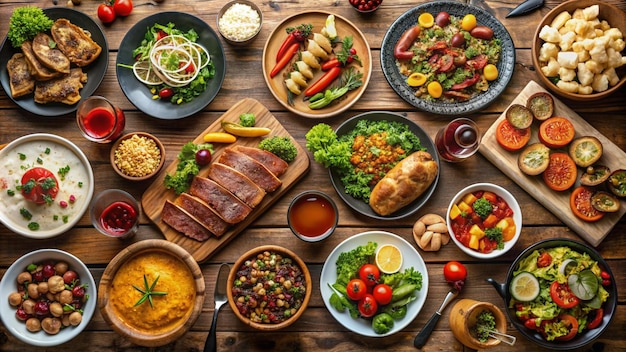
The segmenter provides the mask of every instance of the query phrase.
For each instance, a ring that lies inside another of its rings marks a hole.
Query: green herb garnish
[[[486,198],[482,197],[478,199],[473,203],[473,208],[476,213],[483,219],[484,219],[491,213],[492,209],[493,208],[491,203]]]
[[[134,306],[137,306],[143,303],[147,300],[153,309],[153,301],[152,296],[158,296],[167,295],[167,292],[153,291],[153,290],[157,283],[160,277],[160,275],[157,276],[153,283],[149,286],[146,275],[144,273],[144,290],[134,285],[133,284],[133,288],[142,293],[142,297],[136,302]]]

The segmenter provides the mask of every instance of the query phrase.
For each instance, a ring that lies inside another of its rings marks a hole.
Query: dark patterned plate
[[[383,39],[381,49],[381,64],[383,73],[391,87],[399,96],[412,105],[424,111],[442,115],[460,115],[469,114],[483,109],[496,99],[504,90],[508,84],[514,72],[515,56],[515,50],[512,38],[504,26],[492,15],[480,8],[462,3],[449,1],[434,1],[417,6],[402,14],[389,28]],[[497,64],[499,75],[495,81],[491,82],[488,91],[478,95],[465,102],[430,102],[415,96],[414,91],[406,82],[406,77],[401,74],[393,54],[395,45],[406,30],[417,24],[417,18],[421,13],[428,12],[435,16],[441,11],[445,11],[454,16],[462,17],[470,13],[475,15],[478,24],[487,26],[493,29],[495,37],[501,40],[502,46],[501,58]]]

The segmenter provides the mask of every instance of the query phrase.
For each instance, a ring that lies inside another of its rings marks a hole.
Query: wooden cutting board
[[[561,192],[552,191],[544,182],[541,176],[529,176],[522,173],[517,166],[517,159],[520,152],[509,152],[500,147],[496,139],[495,130],[500,121],[506,117],[504,112],[483,135],[479,152],[483,155],[533,197],[581,237],[595,247],[599,245],[623,215],[626,211],[626,204],[622,203],[620,210],[615,213],[608,213],[599,221],[591,223],[580,220],[572,212],[569,205],[569,198],[572,190],[580,185],[579,181],[569,190]],[[600,140],[603,146],[603,155],[598,164],[606,165],[613,171],[625,167],[626,153],[594,128],[581,117],[563,103],[553,96],[555,105],[555,115],[567,117],[573,124],[575,128],[575,138],[586,136],[594,136]],[[530,81],[518,96],[510,103],[525,105],[529,96],[537,92],[546,90],[534,81]],[[532,133],[529,145],[538,141],[537,133],[539,124],[536,120],[531,127]],[[584,171],[578,167],[578,180]],[[567,152],[567,148],[560,151]]]
[[[285,136],[291,138],[298,151],[296,159],[290,163],[287,172],[281,176],[282,186],[275,191],[266,195],[263,200],[250,214],[246,219],[230,228],[226,233],[219,237],[213,236],[206,241],[202,242],[190,238],[178,232],[161,220],[161,212],[166,199],[173,201],[177,196],[173,190],[169,190],[164,187],[164,175],[173,173],[176,169],[178,160],[171,163],[155,180],[144,193],[141,201],[144,212],[157,226],[163,233],[166,239],[179,245],[184,248],[199,262],[204,261],[221,248],[242,231],[285,193],[300,179],[309,171],[310,162],[307,154],[273,115],[260,103],[256,99],[247,98],[240,101],[232,107],[198,136],[193,143],[204,143],[203,136],[209,132],[223,131],[220,121],[239,122],[239,115],[243,113],[254,113],[256,120],[256,126],[269,128],[273,131],[265,137],[278,136]],[[212,160],[216,160],[225,148],[236,144],[253,147],[257,147],[261,137],[253,138],[239,137],[234,144],[213,143],[214,152]],[[200,170],[199,176],[205,176],[209,172],[206,166]]]

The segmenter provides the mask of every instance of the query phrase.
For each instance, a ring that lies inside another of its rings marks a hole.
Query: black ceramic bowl
[[[611,284],[605,288],[609,293],[609,297],[603,306],[604,314],[602,321],[598,327],[590,330],[586,329],[571,340],[567,341],[548,341],[537,331],[526,328],[522,322],[515,316],[515,308],[508,308],[506,312],[510,321],[523,336],[540,346],[555,350],[573,350],[584,346],[590,343],[599,337],[606,329],[609,325],[612,319],[616,309],[617,299],[617,288],[614,279]],[[583,253],[588,253],[591,258],[597,262],[601,269],[607,272],[614,277],[609,266],[599,253],[589,246],[580,242],[562,238],[556,238],[537,242],[526,249],[516,258],[509,270],[505,282],[501,284],[490,278],[486,280],[493,285],[504,299],[506,307],[511,299],[511,295],[509,291],[509,285],[515,271],[520,261],[538,249],[566,246],[576,251]]]

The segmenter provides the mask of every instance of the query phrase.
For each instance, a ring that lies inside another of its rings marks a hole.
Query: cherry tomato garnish
[[[375,286],[374,287],[372,293],[376,301],[381,305],[385,305],[390,303],[392,299],[392,295],[393,291],[391,287],[389,285],[383,284],[379,284]]]
[[[115,9],[111,6],[106,4],[100,4],[97,9],[97,15],[101,22],[106,23],[110,23],[114,21],[116,17]]]
[[[541,253],[537,260],[537,267],[540,268],[546,267],[550,265],[552,263],[552,259],[551,255],[547,252],[542,252],[544,253]]]
[[[132,0],[115,0],[113,6],[114,11],[117,16],[122,16],[122,17],[130,15],[133,9],[133,5]]]
[[[349,282],[346,288],[347,294],[350,299],[357,301],[362,299],[367,293],[367,287],[364,281],[360,279],[353,279],[349,281]]]
[[[358,303],[358,309],[361,316],[366,317],[372,317],[376,313],[378,308],[378,304],[375,298],[372,294],[366,293],[363,298],[360,299]]]
[[[42,167],[33,167],[24,173],[21,180],[21,192],[24,198],[37,204],[51,203],[57,195],[59,189],[57,180],[52,172]]]
[[[372,264],[364,264],[359,271],[359,278],[364,281],[367,286],[373,286],[377,284],[380,277],[380,271],[376,265]]]

